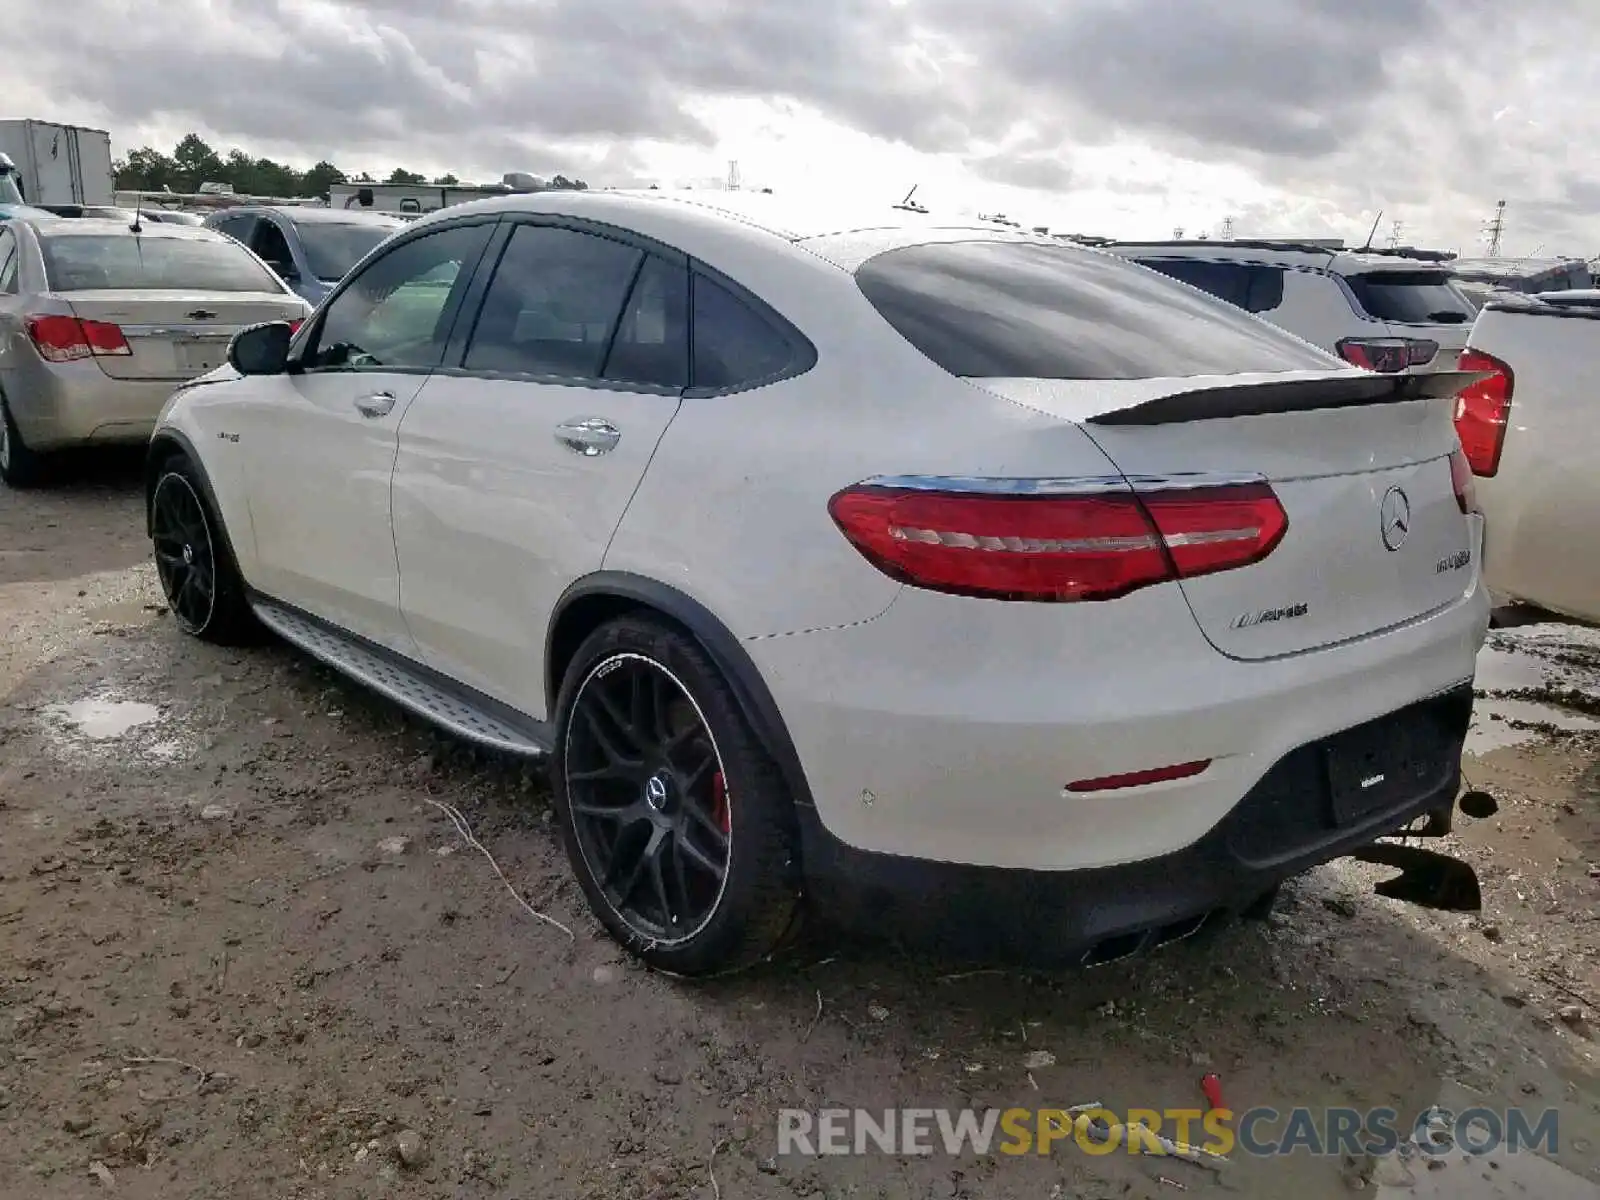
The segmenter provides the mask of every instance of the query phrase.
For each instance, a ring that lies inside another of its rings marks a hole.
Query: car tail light
[[[1457,395],[1455,422],[1460,442],[1473,473],[1481,477],[1493,477],[1497,474],[1514,388],[1514,376],[1510,367],[1499,359],[1469,347],[1460,357],[1458,370],[1490,373],[1487,377],[1468,386]]]
[[[1480,511],[1477,504],[1474,473],[1464,451],[1459,448],[1451,452],[1449,459],[1453,486],[1458,506],[1463,514],[1475,513]]]
[[[114,324],[60,315],[35,315],[24,319],[27,333],[41,357],[50,362],[62,363],[94,356],[131,355],[131,350],[120,327]]]
[[[298,331],[304,323],[305,318],[295,318],[288,321],[289,328],[292,335],[298,332]]]
[[[860,553],[886,574],[914,586],[963,595],[1022,601],[1108,600],[1153,584],[1249,565],[1272,552],[1288,528],[1287,514],[1265,482],[1136,492],[1123,482],[1089,492],[1038,493],[1009,490],[1025,480],[920,480],[915,487],[870,480],[838,492],[829,502],[830,516]]]
[[[1336,348],[1341,357],[1351,364],[1365,369],[1383,373],[1401,373],[1412,367],[1425,365],[1433,360],[1439,349],[1438,343],[1430,340],[1405,338],[1347,338],[1336,343]]]

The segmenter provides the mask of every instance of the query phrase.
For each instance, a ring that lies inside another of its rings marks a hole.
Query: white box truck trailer
[[[112,201],[113,183],[110,137],[106,131],[29,119],[0,120],[0,153],[8,157],[15,168],[15,177],[27,205],[69,204],[108,205]]]

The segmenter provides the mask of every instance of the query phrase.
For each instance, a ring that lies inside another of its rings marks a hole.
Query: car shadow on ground
[[[48,479],[36,487],[18,490],[0,486],[0,585],[70,579],[94,572],[122,569],[148,558],[149,546],[144,528],[142,482],[143,447],[110,447],[63,454],[52,460]]]

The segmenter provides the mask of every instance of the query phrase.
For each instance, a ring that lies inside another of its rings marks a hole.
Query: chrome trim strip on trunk
[[[1268,481],[1264,474],[1233,472],[1189,472],[1166,474],[1105,475],[1047,478],[1016,478],[961,476],[903,475],[876,476],[863,480],[855,486],[1002,496],[1062,496],[1134,491],[1139,492],[1260,484]]]

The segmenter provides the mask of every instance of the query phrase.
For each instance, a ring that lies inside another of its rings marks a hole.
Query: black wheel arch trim
[[[551,616],[545,640],[546,689],[552,725],[562,681],[554,673],[555,634],[565,613],[576,603],[593,596],[628,601],[656,611],[683,626],[697,640],[722,673],[751,728],[780,771],[795,803],[812,808],[813,801],[797,752],[774,699],[756,665],[735,635],[703,604],[675,588],[652,579],[627,572],[601,570],[577,580],[562,593]]]
[[[203,493],[202,497],[215,521],[223,549],[236,570],[239,559],[234,550],[224,516],[202,459],[187,436],[180,431],[172,429],[161,429],[154,434],[147,452],[144,470],[145,510],[145,522],[147,538],[153,534],[153,497],[159,478],[159,468],[173,449],[181,451],[191,463]]]

